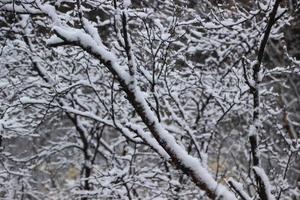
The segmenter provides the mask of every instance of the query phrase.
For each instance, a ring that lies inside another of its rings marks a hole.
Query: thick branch
[[[251,149],[254,167],[258,167],[260,165],[260,161],[258,151],[258,131],[260,127],[259,114],[260,116],[260,102],[259,85],[262,80],[261,74],[261,66],[265,50],[266,45],[268,41],[272,27],[276,21],[276,14],[281,0],[276,0],[272,10],[270,14],[266,29],[258,51],[257,60],[253,67],[253,74],[254,86],[250,90],[253,96],[253,124],[251,127],[251,132],[249,138]],[[261,200],[269,200],[269,196],[261,176],[259,176],[255,172],[255,177],[257,182],[258,192],[259,196]]]

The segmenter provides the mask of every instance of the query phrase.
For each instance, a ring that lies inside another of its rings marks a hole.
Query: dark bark
[[[261,80],[260,79],[259,75],[261,72],[261,66],[264,55],[266,45],[268,41],[272,27],[276,22],[277,18],[276,19],[276,14],[281,0],[276,0],[272,10],[270,14],[266,29],[258,51],[257,58],[257,62],[254,64],[253,69],[253,78],[255,86],[251,88],[251,92],[253,96],[253,109],[254,107],[253,116],[253,122],[256,133],[249,136],[250,146],[251,144],[251,150],[253,161],[253,166],[259,166],[260,164],[260,159],[258,153],[258,131],[260,127],[259,122],[260,112],[259,114],[260,102],[259,85]],[[255,177],[257,184],[258,193],[261,200],[268,200],[268,196],[267,195],[265,186],[263,181],[259,175],[255,174]]]

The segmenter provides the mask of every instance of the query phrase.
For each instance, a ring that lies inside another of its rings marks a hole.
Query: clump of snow
[[[249,136],[252,136],[255,135],[253,136],[257,135],[257,131],[256,127],[252,124],[251,126],[250,124],[249,131]]]
[[[124,0],[123,4],[125,8],[128,8],[131,4],[131,0]]]

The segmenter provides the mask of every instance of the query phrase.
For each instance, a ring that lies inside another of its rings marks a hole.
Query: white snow
[[[124,0],[123,4],[126,9],[131,5],[131,0]]]
[[[265,172],[261,167],[255,166],[254,165],[253,169],[256,175],[260,177],[264,185],[268,200],[275,200],[275,198],[272,194],[271,191],[272,187],[269,181],[269,179]]]
[[[252,198],[244,191],[243,186],[242,184],[236,181],[232,178],[229,178],[228,181],[229,182],[233,185],[234,189],[238,191],[241,196],[242,196],[244,200],[252,200]]]

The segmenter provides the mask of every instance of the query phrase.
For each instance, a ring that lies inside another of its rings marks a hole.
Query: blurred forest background
[[[280,200],[300,200],[300,146],[299,142],[300,126],[300,2],[296,0],[211,0],[18,0],[0,0],[0,199],[36,200],[41,199],[79,199],[83,200],[100,199],[167,199]]]

